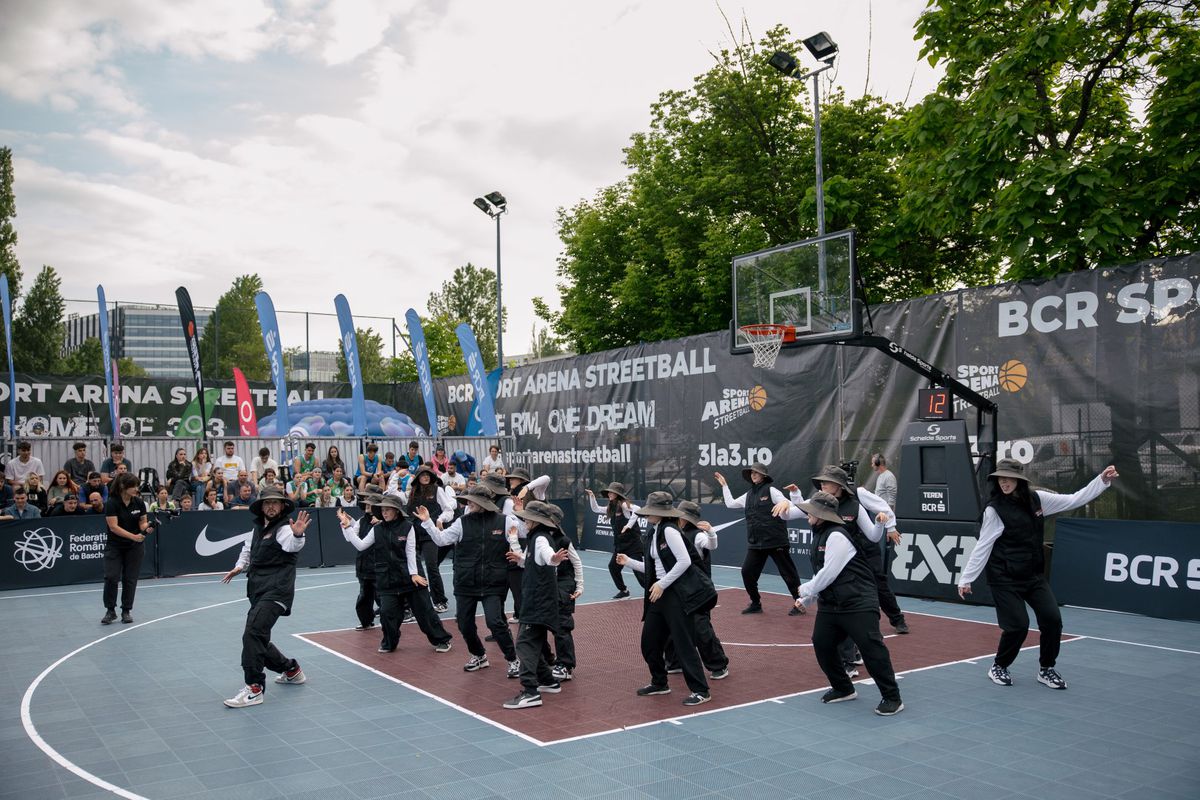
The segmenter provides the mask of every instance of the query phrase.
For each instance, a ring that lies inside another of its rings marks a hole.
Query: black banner
[[[226,572],[233,567],[254,523],[248,510],[232,511],[203,511],[182,513],[161,525],[157,537],[159,576],[164,577],[196,573]],[[318,517],[311,522],[306,533],[306,544],[299,554],[298,567],[315,567],[321,564],[321,540]]]
[[[186,349],[193,374],[193,380],[197,393],[201,419],[201,431],[207,430],[207,413],[198,333],[194,309],[187,288],[182,286],[176,289],[177,301]]]
[[[1052,587],[1058,600],[1065,604],[1141,614],[1169,619],[1200,620],[1200,524],[1074,519],[1060,520],[1055,543]]]
[[[29,520],[14,520],[0,523],[0,541],[5,541],[6,555],[0,557],[0,589],[6,590],[103,581],[103,557],[108,535],[106,519],[101,515],[82,515],[71,517],[57,517]],[[142,579],[155,576],[155,533],[146,538],[146,551],[141,570]]]

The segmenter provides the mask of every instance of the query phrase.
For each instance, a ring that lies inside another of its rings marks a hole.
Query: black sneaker
[[[1040,670],[1037,677],[1037,681],[1053,689],[1064,690],[1068,687],[1065,681],[1054,668],[1046,668]]]
[[[904,705],[902,701],[898,700],[885,700],[880,702],[874,710],[877,715],[884,716],[889,716],[897,714],[904,709]]]
[[[541,694],[523,691],[512,699],[504,703],[503,707],[507,709],[517,709],[540,706],[542,705]]]
[[[361,624],[355,627],[354,630],[359,631],[364,631],[372,629],[374,626],[374,622],[365,624]]]
[[[487,634],[489,635],[485,636],[484,641],[489,642],[495,642],[496,640],[495,636],[492,634]]]
[[[652,684],[636,689],[636,695],[644,697],[648,696],[665,695],[670,693],[671,689],[667,686],[659,686]]]
[[[763,613],[763,609],[760,603],[750,603],[746,608],[742,610],[741,614],[759,614]]]
[[[857,698],[857,693],[853,689],[847,692],[843,692],[833,689],[831,689],[822,696],[821,701],[826,704],[836,703],[853,700]]]
[[[714,680],[720,680],[724,679],[729,676],[729,671],[728,666],[711,672],[710,677]]]
[[[618,591],[618,593],[611,598],[615,600],[625,598],[630,596],[630,592],[626,589]]]
[[[116,621],[117,617],[114,609],[108,609],[102,619],[101,619],[100,623],[104,625],[108,625]]]
[[[697,706],[709,702],[711,698],[710,694],[706,693],[692,693],[681,702],[685,706]]]
[[[901,619],[892,626],[898,634],[906,635],[910,633],[909,627],[904,619]]]
[[[125,624],[131,623],[134,621],[131,615],[131,611],[125,610],[121,614],[121,622]]]
[[[1007,669],[994,663],[988,672],[988,677],[994,684],[1005,686],[1012,686],[1013,684],[1011,677]]]
[[[557,681],[553,681],[552,683],[546,684],[539,684],[538,689],[539,693],[561,693],[561,684]]]
[[[859,677],[859,671],[857,666],[851,662],[844,662],[843,667],[848,678],[853,678]]]
[[[668,674],[681,674],[683,671],[681,667],[677,666],[669,666],[666,670]]]

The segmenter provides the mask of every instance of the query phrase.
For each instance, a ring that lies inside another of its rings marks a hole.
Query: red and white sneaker
[[[227,699],[223,701],[225,705],[231,708],[240,708],[262,704],[264,699],[264,695],[262,686],[256,684],[244,686],[233,698]]]

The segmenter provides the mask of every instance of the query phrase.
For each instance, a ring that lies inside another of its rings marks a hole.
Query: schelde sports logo
[[[724,426],[752,411],[761,411],[767,403],[768,398],[766,390],[759,384],[750,389],[723,389],[721,399],[705,401],[701,422],[711,421],[715,430]]]
[[[30,531],[25,531],[21,537],[15,543],[15,560],[30,572],[34,572],[52,569],[62,554],[63,541],[56,533],[48,528],[40,528]]]

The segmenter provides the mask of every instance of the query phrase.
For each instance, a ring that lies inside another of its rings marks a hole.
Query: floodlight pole
[[[501,208],[494,216],[496,224],[496,257],[497,291],[497,363],[498,369],[502,370],[504,365],[502,340],[503,330],[502,293],[501,266],[501,216],[505,209]]]
[[[804,80],[811,77],[813,82],[813,109],[815,145],[817,217],[818,236],[825,236],[825,217],[823,183],[823,164],[821,140],[820,107],[819,75],[832,68],[834,58],[829,58],[822,67],[799,77],[798,80]],[[828,279],[826,260],[826,249],[823,241],[818,247],[818,287],[822,307],[826,307]]]

